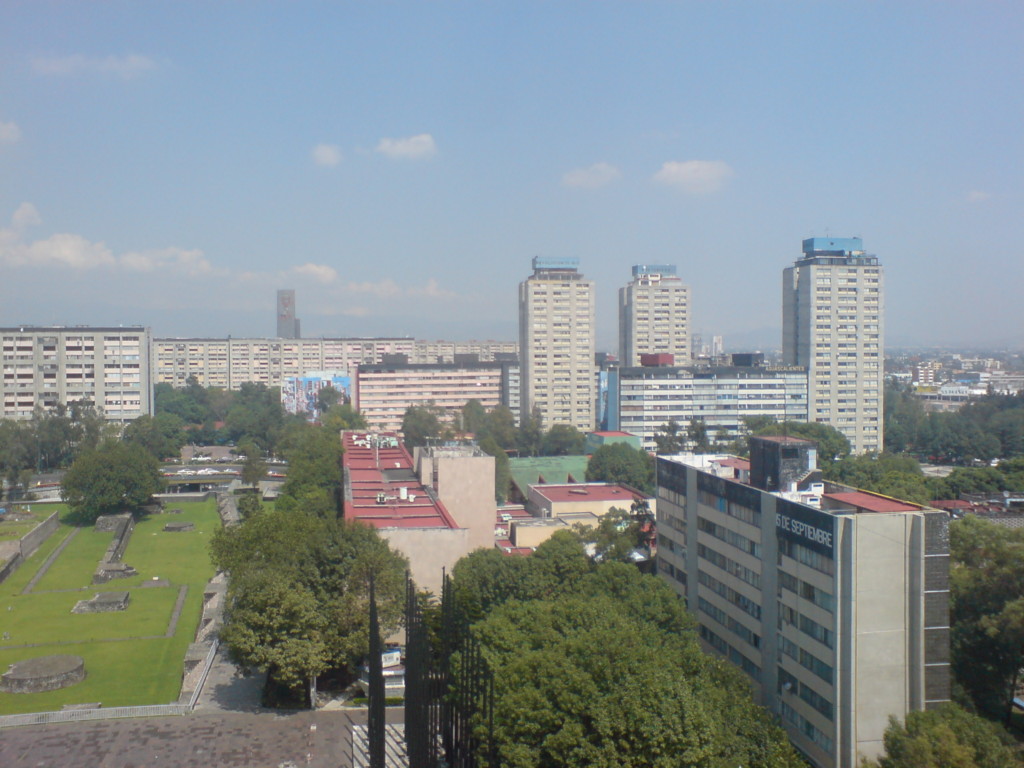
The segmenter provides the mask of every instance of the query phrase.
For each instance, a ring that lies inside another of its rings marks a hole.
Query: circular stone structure
[[[11,665],[10,669],[0,677],[0,691],[8,693],[37,693],[65,688],[84,680],[86,676],[83,657],[74,655],[52,655],[25,660]]]

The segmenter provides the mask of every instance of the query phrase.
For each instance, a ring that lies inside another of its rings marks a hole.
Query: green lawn
[[[167,506],[183,509],[182,514],[155,515],[138,521],[123,560],[137,569],[140,575],[93,587],[91,577],[113,534],[81,528],[29,595],[20,594],[50,554],[73,530],[65,523],[13,576],[0,586],[0,631],[10,633],[9,640],[0,640],[0,670],[19,660],[55,653],[80,655],[86,660],[86,680],[67,689],[39,694],[0,694],[0,714],[55,710],[68,703],[102,702],[105,707],[175,702],[180,688],[183,658],[199,623],[204,585],[214,573],[208,554],[208,541],[220,524],[214,502],[176,502]],[[97,614],[71,614],[71,609],[78,600],[91,598],[98,591],[130,591],[130,602],[127,611]],[[164,638],[181,585],[189,589],[173,638]],[[167,522],[194,522],[195,531],[176,533],[162,531]]]

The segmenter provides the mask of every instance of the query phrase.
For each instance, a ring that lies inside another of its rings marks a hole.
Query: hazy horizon
[[[800,256],[800,240],[812,236],[859,236],[884,266],[887,346],[1024,347],[1024,265],[1022,72],[1024,16],[1009,4],[859,3],[322,3],[5,3],[0,15],[0,324],[144,324],[158,336],[273,336],[276,288],[295,288],[303,336],[404,336],[459,339],[516,339],[518,283],[529,275],[531,256],[574,256],[597,287],[598,349],[614,350],[617,292],[636,263],[674,263],[692,291],[692,331],[725,337],[727,349],[779,346],[782,270]]]

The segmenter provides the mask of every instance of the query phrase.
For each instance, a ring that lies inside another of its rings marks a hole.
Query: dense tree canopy
[[[428,439],[440,437],[446,431],[442,422],[440,409],[432,405],[414,405],[407,408],[403,417],[401,430],[406,448],[411,454],[414,448],[423,446],[427,444]]]
[[[318,516],[301,511],[258,512],[237,526],[216,532],[211,547],[215,565],[230,574],[229,593],[231,599],[221,636],[236,661],[268,672],[274,680],[297,691],[326,669],[343,667],[357,661],[368,650],[368,585],[371,574],[375,581],[382,628],[386,634],[397,630],[402,612],[407,560],[392,550],[373,528],[359,523]]]
[[[571,533],[558,534],[526,558],[508,558],[495,551],[478,551],[456,564],[452,584],[459,604],[477,623],[472,627],[490,667],[496,671],[494,725],[500,764],[529,768],[536,766],[703,766],[712,765],[784,768],[801,765],[781,730],[751,701],[747,682],[729,666],[700,652],[692,620],[672,590],[655,577],[644,576],[634,567],[617,561],[593,566]]]
[[[153,494],[162,490],[163,484],[157,461],[148,452],[136,450],[123,442],[109,441],[77,458],[65,474],[62,481],[62,494],[75,518],[82,522],[91,523],[100,515],[136,509],[147,502]]]
[[[884,737],[885,755],[876,762],[867,762],[863,768],[1015,768],[1021,764],[1007,734],[997,726],[953,704],[947,704],[937,709],[909,713],[905,724],[892,719]]]
[[[541,455],[550,456],[584,455],[585,435],[573,426],[564,424],[555,424],[543,435],[541,450]]]
[[[653,495],[655,466],[654,458],[641,449],[635,449],[626,443],[602,444],[589,459],[585,476],[588,482],[605,482],[625,484],[637,489],[648,495]]]

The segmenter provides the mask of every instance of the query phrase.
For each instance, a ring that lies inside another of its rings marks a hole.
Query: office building
[[[3,419],[28,420],[37,406],[45,410],[77,402],[89,403],[100,410],[109,421],[125,423],[143,415],[153,415],[153,405],[150,363],[151,334],[149,329],[140,326],[118,327],[25,327],[1,328],[3,368],[2,385]]]
[[[749,676],[759,702],[777,714],[795,746],[818,768],[857,768],[862,757],[874,758],[883,752],[883,737],[890,715],[902,720],[908,712],[935,707],[950,698],[948,513],[821,480],[814,442],[785,437],[752,437],[749,475],[744,463],[725,455],[688,455],[658,458],[658,572],[687,601],[705,648],[730,660]]]
[[[300,323],[295,314],[295,291],[291,289],[282,289],[277,291],[277,337],[285,339],[300,339]]]
[[[877,257],[864,252],[861,238],[810,238],[803,241],[803,257],[783,272],[783,355],[785,364],[806,366],[808,373],[809,421],[826,423],[836,428],[848,438],[855,453],[880,452],[883,446],[883,273]]]
[[[679,365],[688,364],[690,356],[689,306],[689,289],[676,274],[676,265],[635,265],[632,269],[632,282],[619,289],[619,326],[620,342],[619,349],[622,366],[635,366],[640,364],[640,355],[663,353],[672,354]]]
[[[744,418],[764,416],[780,421],[806,421],[808,416],[807,371],[803,366],[766,365],[760,353],[732,354],[732,365],[694,366],[659,365],[660,355],[641,358],[654,364],[613,369],[608,372],[608,390],[605,429],[618,430],[638,436],[644,449],[652,452],[656,449],[655,434],[673,419],[684,431],[694,419],[702,419],[709,439],[724,443],[747,435]]]
[[[591,431],[595,424],[595,318],[594,285],[578,271],[579,260],[574,258],[560,259],[536,257],[532,260],[533,274],[519,286],[519,316],[521,371],[521,414],[524,418],[536,407],[546,429],[557,423],[571,425],[584,432]]]

